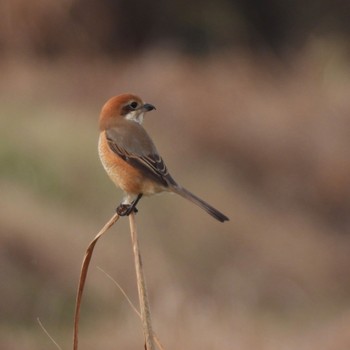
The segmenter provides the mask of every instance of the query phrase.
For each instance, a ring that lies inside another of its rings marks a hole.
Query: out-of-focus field
[[[176,196],[164,195],[141,200],[137,220],[155,330],[166,349],[287,349],[350,349],[350,156],[350,72],[341,51],[326,42],[315,41],[283,63],[274,57],[230,53],[199,59],[187,57],[171,51],[151,50],[138,58],[113,61],[101,58],[88,60],[77,57],[55,61],[5,60],[1,61],[0,100],[0,267],[1,271],[0,304],[0,348],[14,350],[55,349],[37,323],[37,317],[63,349],[70,349],[75,292],[84,251],[91,239],[111,216],[121,197],[102,169],[97,156],[97,120],[101,106],[110,96],[124,92],[135,92],[158,108],[146,117],[145,126],[154,139],[170,170],[178,181],[228,215],[231,220],[221,225],[196,207]],[[127,219],[121,219],[97,245],[87,282],[82,308],[80,340],[81,349],[142,349],[143,340],[140,322],[119,290],[97,267],[101,267],[121,285],[137,305],[137,293]]]

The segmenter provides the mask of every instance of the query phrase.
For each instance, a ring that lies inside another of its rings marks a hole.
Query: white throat
[[[135,122],[139,124],[142,124],[144,117],[144,112],[136,111],[132,111],[128,113],[125,118],[128,120],[134,121]]]

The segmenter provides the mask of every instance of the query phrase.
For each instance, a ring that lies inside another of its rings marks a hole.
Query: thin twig
[[[76,300],[76,305],[74,319],[74,323],[73,346],[73,350],[78,350],[78,337],[79,323],[80,309],[82,297],[89,265],[92,255],[95,246],[99,238],[119,219],[119,215],[116,213],[105,225],[91,242],[88,247],[85,254],[82,265],[81,270]]]
[[[98,267],[98,269],[106,275],[118,288],[124,296],[129,304],[130,306],[138,316],[141,320],[141,315],[140,313],[127,294],[117,281],[109,274],[104,270],[102,268]],[[158,337],[154,331],[153,330],[153,335],[154,341],[159,349],[161,350],[165,350],[160,341]]]
[[[149,301],[148,299],[145,281],[142,265],[142,261],[140,252],[139,248],[137,232],[135,220],[135,214],[131,213],[129,216],[130,229],[133,248],[135,266],[137,279],[137,283],[138,289],[142,323],[145,340],[145,344],[146,350],[155,350],[153,339],[153,335],[151,319]]]
[[[133,310],[140,318],[141,320],[141,315],[137,308],[131,300],[127,294],[117,281],[109,274],[106,271],[99,267],[96,267],[107,276],[118,288],[124,296],[129,304],[130,306]]]
[[[49,333],[43,325],[39,318],[37,318],[37,321],[39,325],[43,331],[51,341],[57,348],[57,349],[62,350],[62,348],[60,346]]]

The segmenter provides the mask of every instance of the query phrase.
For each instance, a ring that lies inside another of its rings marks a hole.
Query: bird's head
[[[119,122],[124,119],[132,121],[137,123],[142,124],[144,116],[144,113],[156,109],[153,105],[143,102],[139,96],[127,93],[129,94],[124,94],[113,97],[106,102],[103,107],[100,116],[99,127],[100,125],[100,130],[105,130],[111,127]]]

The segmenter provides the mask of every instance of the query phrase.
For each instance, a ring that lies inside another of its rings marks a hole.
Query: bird
[[[146,113],[156,109],[154,105],[144,102],[139,96],[129,93],[125,93],[111,98],[103,105],[99,119],[99,126],[100,132],[98,144],[99,157],[105,170],[112,181],[124,192],[125,196],[115,211],[121,216],[126,216],[138,211],[136,207],[142,196],[148,196],[163,192],[175,193],[197,205],[220,222],[229,221],[228,217],[177,183],[170,174],[163,160],[159,154],[151,138],[142,125]]]

